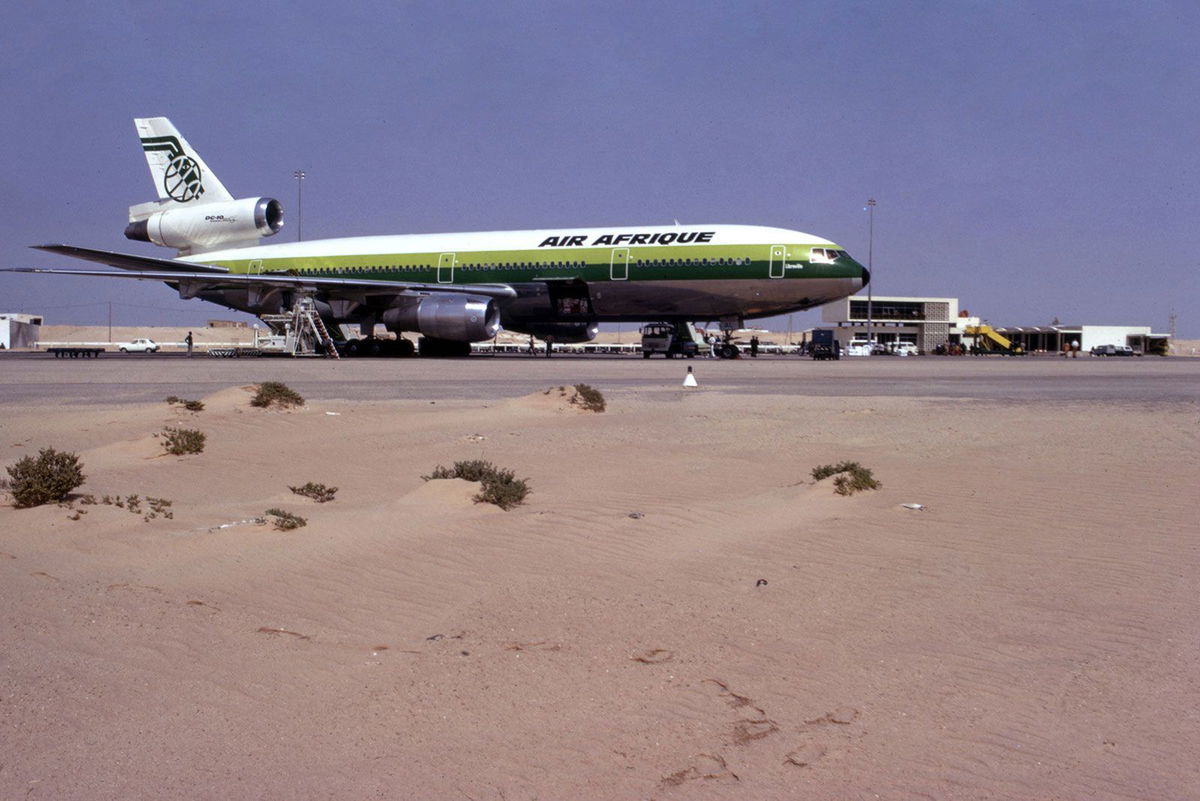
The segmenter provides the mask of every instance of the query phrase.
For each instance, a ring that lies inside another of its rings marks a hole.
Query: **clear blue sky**
[[[291,214],[280,241],[296,237],[294,169],[304,168],[304,239],[342,235],[684,222],[770,224],[829,237],[866,261],[868,197],[875,197],[875,294],[950,296],[997,326],[1062,322],[1150,325],[1163,332],[1174,308],[1180,336],[1200,337],[1200,257],[1193,232],[1200,217],[1200,56],[1200,4],[1193,2],[847,2],[594,4],[548,3],[321,3],[303,0],[285,3],[41,3],[7,11],[0,37],[2,199],[0,266],[86,266],[26,248],[49,241],[164,256],[172,252],[123,239],[127,206],[156,197],[131,123],[134,116],[170,116],[235,196],[278,196]],[[117,323],[197,323],[231,313],[145,282],[0,275],[0,310],[45,313],[48,322],[104,322],[110,300]]]

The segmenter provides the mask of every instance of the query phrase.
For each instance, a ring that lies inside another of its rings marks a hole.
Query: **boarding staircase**
[[[979,325],[965,327],[966,334],[976,337],[976,344],[980,347],[987,350],[999,350],[1009,354],[1016,351],[1012,341],[1000,334],[988,325]]]
[[[325,356],[335,359],[340,358],[336,345],[319,313],[312,298],[306,296],[300,298],[290,311],[282,314],[264,314],[259,317],[269,327],[271,334],[255,336],[255,347],[264,355]]]

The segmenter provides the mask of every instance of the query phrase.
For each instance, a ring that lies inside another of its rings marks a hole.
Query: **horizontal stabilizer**
[[[33,246],[37,249],[57,254],[99,263],[125,270],[148,270],[219,274],[228,273],[226,268],[191,262],[180,261],[169,259],[117,253],[59,244]]]

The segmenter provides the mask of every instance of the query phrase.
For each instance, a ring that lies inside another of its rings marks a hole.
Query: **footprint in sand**
[[[658,664],[670,661],[674,658],[674,652],[664,649],[652,649],[635,654],[631,658],[632,660],[646,664]]]
[[[784,763],[790,765],[798,767],[808,767],[825,755],[826,751],[824,746],[810,742],[788,753],[785,758]]]
[[[287,635],[302,640],[310,640],[312,637],[296,632],[279,628],[261,627],[255,632],[270,635]]]
[[[688,781],[701,780],[716,780],[731,779],[735,781],[740,781],[739,777],[729,769],[724,758],[717,754],[697,754],[692,760],[688,767],[664,777],[661,781],[663,786],[679,786]]]
[[[778,725],[771,720],[764,717],[755,719],[743,719],[736,721],[733,725],[733,744],[738,745],[743,745],[766,737],[780,730]]]
[[[214,612],[218,612],[221,610],[216,607],[199,600],[188,600],[185,604],[189,606],[202,607],[213,610]]]
[[[766,711],[748,697],[732,691],[725,682],[715,679],[707,679],[704,683],[716,688],[718,696],[733,709],[741,710],[747,715],[733,722],[731,738],[734,745],[744,745],[764,738],[780,730],[778,724],[767,716]]]

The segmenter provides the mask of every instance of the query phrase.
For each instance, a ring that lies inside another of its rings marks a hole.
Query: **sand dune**
[[[319,402],[291,412],[254,409],[237,386],[207,397],[199,414],[160,404],[129,408],[10,409],[0,425],[3,464],[46,445],[80,452],[89,481],[77,494],[168,497],[174,516],[151,518],[106,504],[0,510],[0,624],[3,628],[0,798],[923,798],[1185,798],[1200,795],[1197,667],[1195,490],[1200,464],[1195,408],[1117,408],[1106,403],[1041,405],[889,398],[796,398],[710,391],[630,391],[608,396],[609,412],[584,414],[553,390],[501,403]],[[534,487],[526,504],[508,512],[472,502],[475,484],[420,478],[438,465],[479,457],[513,469]],[[814,465],[854,458],[873,469],[883,488],[848,498],[808,478]],[[205,430],[209,444],[199,456],[159,456],[153,434],[172,423]],[[253,521],[275,505],[307,518],[307,526],[287,533]],[[287,490],[310,480],[340,487],[335,501],[321,505]]]

